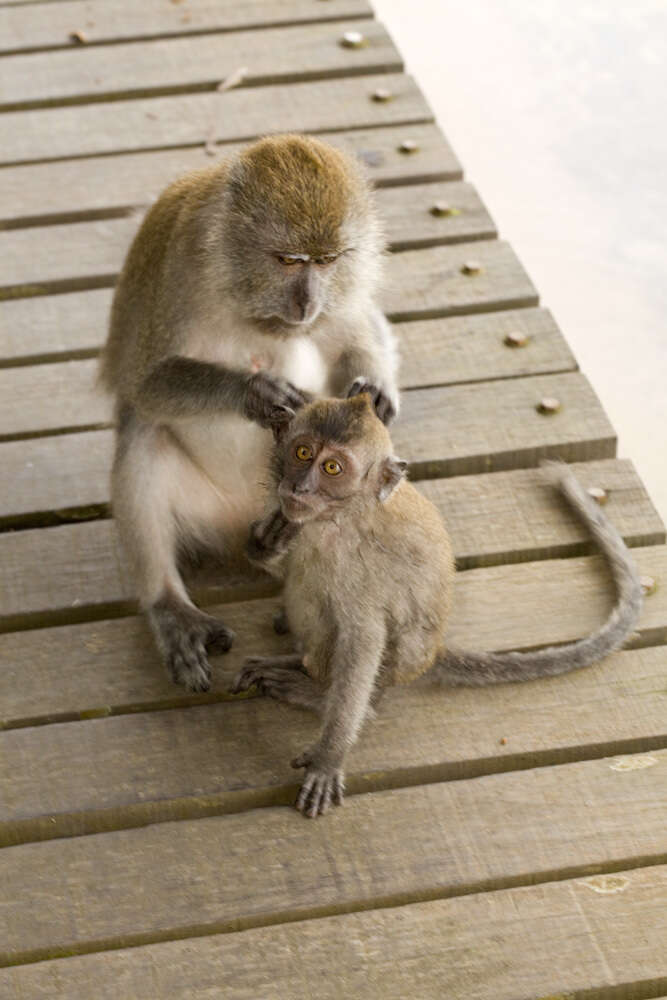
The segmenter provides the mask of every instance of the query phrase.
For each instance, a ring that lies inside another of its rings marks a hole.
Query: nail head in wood
[[[644,595],[647,596],[653,594],[657,588],[657,581],[651,575],[641,575],[640,581]]]
[[[516,348],[526,347],[529,339],[527,335],[517,331],[513,331],[504,336],[504,344],[509,347]]]
[[[592,487],[587,490],[589,495],[594,501],[600,505],[605,505],[608,499],[608,495],[606,491],[602,488],[598,487]]]
[[[461,269],[462,273],[469,276],[478,275],[482,272],[482,265],[478,261],[474,260],[470,260],[465,262]]]
[[[378,88],[373,92],[372,99],[376,102],[381,103],[385,103],[389,101],[394,97],[391,91],[385,88]]]
[[[344,34],[340,40],[340,46],[347,48],[356,49],[364,47],[368,43],[365,37],[361,32],[355,31],[349,31]]]
[[[438,201],[432,205],[430,212],[433,216],[440,217],[445,217],[459,215],[460,211],[454,208],[448,203],[444,201]]]
[[[549,415],[557,413],[561,408],[561,403],[556,397],[545,397],[538,403],[537,408],[540,413]]]
[[[399,151],[405,154],[414,154],[419,150],[419,146],[415,140],[408,139],[401,142],[399,147]]]

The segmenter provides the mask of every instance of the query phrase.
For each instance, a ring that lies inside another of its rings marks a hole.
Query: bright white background
[[[477,186],[504,238],[509,239],[538,288],[542,304],[551,309],[619,434],[619,455],[633,459],[663,517],[667,519],[667,157],[667,0],[373,0],[377,15],[386,24],[464,166],[466,178]]]

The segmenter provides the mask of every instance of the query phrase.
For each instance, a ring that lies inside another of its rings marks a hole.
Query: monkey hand
[[[291,762],[295,769],[306,767],[305,777],[295,804],[296,808],[305,816],[309,818],[314,818],[327,812],[332,802],[337,805],[342,805],[344,797],[344,773],[342,768],[318,762],[316,749],[305,751]]]
[[[246,547],[246,554],[251,562],[262,565],[273,558],[285,552],[289,544],[298,532],[300,527],[287,519],[278,507],[262,520],[253,522],[250,528],[250,535]]]
[[[396,415],[398,410],[398,401],[395,396],[379,384],[365,376],[358,376],[351,385],[347,393],[347,399],[363,393],[368,393],[379,419],[387,426]]]
[[[308,394],[302,392],[286,380],[262,370],[248,377],[244,409],[244,415],[249,419],[259,423],[261,427],[270,428],[286,420],[286,411],[296,411],[308,401]]]

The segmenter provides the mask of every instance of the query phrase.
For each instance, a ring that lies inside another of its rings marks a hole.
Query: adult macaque
[[[117,444],[112,479],[113,509],[126,547],[134,562],[140,600],[173,679],[191,691],[204,691],[211,685],[207,650],[226,651],[234,636],[224,624],[196,608],[187,594],[178,560],[187,550],[205,548],[225,558],[245,539],[250,522],[260,514],[266,500],[262,484],[272,442],[268,429],[277,407],[299,408],[311,395],[344,395],[362,372],[373,379],[378,416],[388,422],[398,409],[394,346],[390,329],[373,300],[382,264],[383,241],[368,182],[356,162],[321,142],[294,134],[261,140],[227,163],[190,173],[170,186],[149,211],[129,251],[113,300],[109,337],[102,358],[101,381],[116,397]]]
[[[427,674],[441,683],[476,686],[550,676],[590,665],[620,647],[636,624],[643,600],[640,580],[621,537],[565,465],[548,463],[554,481],[578,517],[586,524],[608,560],[618,592],[617,604],[602,628],[583,640],[534,652],[464,653],[444,647],[455,565],[446,529],[435,507],[404,478],[405,463],[395,457],[388,432],[373,412],[368,394],[346,400],[319,400],[301,408],[289,423],[276,424],[274,470],[280,507],[253,526],[248,550],[252,560],[284,578],[287,621],[299,644],[298,655],[247,659],[231,690],[242,691],[255,684],[263,694],[317,711],[324,720],[319,742],[295,759],[293,766],[307,769],[296,807],[311,818],[343,800],[344,760],[367,714],[385,687]]]

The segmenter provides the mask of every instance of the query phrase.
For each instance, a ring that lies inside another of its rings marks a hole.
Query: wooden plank
[[[0,192],[0,229],[28,223],[64,221],[88,215],[125,211],[128,207],[148,205],[172,181],[189,170],[208,166],[215,161],[201,147],[125,154],[112,158],[102,157],[9,167],[3,170]],[[363,160],[372,182],[379,187],[439,180],[459,180],[462,176],[461,166],[447,141],[435,124],[396,126],[323,135],[327,142]],[[242,149],[245,143],[228,143],[217,148],[219,157],[230,155]],[[416,143],[419,148],[408,156],[400,151],[400,145],[407,137]]]
[[[143,943],[199,931],[233,930],[294,919],[492,889],[552,879],[558,872],[583,876],[604,866],[631,867],[633,862],[660,856],[667,817],[667,750],[651,754],[656,764],[626,773],[613,769],[614,760],[597,760],[358,796],[323,820],[307,824],[293,809],[275,808],[194,821],[155,824],[144,828],[9,848],[0,855],[7,923],[0,961],[33,960],[118,944]]]
[[[141,215],[133,212],[130,217],[0,232],[0,255],[8,263],[3,273],[0,295],[12,295],[12,287],[24,285],[46,287],[52,284],[63,288],[68,281],[80,287],[90,275],[96,280],[101,275],[108,277],[111,285],[119,272],[129,245],[139,226]],[[463,181],[409,186],[379,192],[378,202],[391,250],[397,250],[492,239],[497,235],[494,223],[473,187]],[[446,199],[460,214],[436,218],[431,211],[433,203]]]
[[[96,353],[105,340],[112,295],[112,290],[103,289],[74,293],[13,300],[0,304],[0,364],[31,363],[55,359],[87,356]]]
[[[0,652],[0,699],[5,727],[34,721],[124,712],[135,706],[199,705],[202,696],[189,696],[172,685],[161,666],[144,622],[135,618],[42,629],[3,636]],[[458,574],[456,588],[457,600],[451,623],[450,642],[465,648],[488,649],[528,648],[579,638],[597,627],[609,611],[610,583],[601,562],[594,557],[477,569]],[[273,602],[256,601],[228,604],[217,610],[238,635],[232,652],[216,661],[211,699],[224,698],[228,683],[244,656],[255,653],[290,650],[290,640],[276,640],[270,626]],[[659,581],[659,589],[647,599],[634,646],[661,643],[667,639],[667,557],[663,546],[633,549],[633,554],[642,570]],[[53,683],[54,664],[58,664],[58,685]],[[656,699],[656,712],[663,713],[661,699]],[[571,729],[564,725],[564,739],[569,740]],[[85,563],[79,579],[87,583]],[[554,727],[547,726],[545,732],[551,740]],[[91,595],[84,590],[82,598],[91,602]],[[510,741],[506,752],[514,752],[515,745]],[[500,697],[506,705],[508,687]],[[605,729],[600,721],[600,733],[615,731]],[[661,689],[653,684],[651,696]]]
[[[203,144],[210,138],[216,141],[247,140],[268,132],[324,132],[432,121],[432,113],[413,80],[404,74],[381,75],[231,90],[224,93],[206,93],[115,102],[112,110],[102,111],[93,104],[42,110],[20,111],[0,118],[0,162],[9,164],[22,162]],[[371,98],[377,88],[390,89],[395,96],[392,101],[379,103]],[[234,60],[232,69],[240,65]]]
[[[275,926],[50,961],[0,971],[8,1000],[66,1000],[93,992],[97,1000],[115,1000],[120,995],[142,1000],[223,996],[228,1000],[282,997],[292,1000],[312,1000],[314,982],[319,1000],[353,997],[363,1000],[402,1000],[413,995],[422,1000],[490,1000],[564,999],[576,996],[615,997],[648,997],[665,988],[667,972],[664,893],[667,868],[655,866],[599,878],[582,878]],[[276,861],[276,872],[285,871],[282,860]]]
[[[297,778],[288,764],[296,752],[317,739],[318,723],[313,716],[263,698],[250,698],[238,705],[220,703],[158,711],[148,711],[7,730],[0,734],[3,799],[0,842],[1,846],[234,812],[292,802]],[[352,794],[462,778],[616,754],[624,767],[627,753],[640,751],[652,756],[666,741],[664,694],[667,666],[663,647],[620,653],[596,667],[554,680],[472,691],[411,686],[387,693],[375,720],[366,726],[347,763],[347,787]],[[268,646],[286,648],[286,642],[267,637]],[[261,629],[268,634],[271,619],[263,619]],[[236,651],[236,670],[243,657]],[[28,764],[40,760],[39,769]]]
[[[384,291],[381,300],[383,309],[393,322],[513,308],[538,304],[537,292],[508,243],[495,240],[448,247],[442,246],[416,251],[409,251],[389,257]],[[463,270],[469,262],[480,266],[479,273],[468,274]]]
[[[56,364],[46,364],[0,370],[0,440],[8,440],[38,434],[108,425],[111,418],[111,404],[107,396],[96,389],[95,381],[98,367],[96,360],[73,361]]]
[[[76,44],[70,36],[73,31],[82,30],[89,45],[135,39],[142,39],[256,27],[261,28],[286,24],[369,16],[372,12],[368,0],[327,0],[327,4],[313,4],[311,0],[245,0],[241,5],[235,0],[188,0],[187,5],[167,4],[160,0],[142,0],[142,4],[128,4],[123,0],[107,0],[103,3],[89,3],[82,7],[80,0],[63,1],[54,5],[38,3],[0,8],[0,52],[5,53],[47,48],[71,48]]]
[[[610,424],[588,382],[579,372],[414,390],[404,395],[401,416],[391,431],[398,454],[410,462],[413,478],[426,478],[533,467],[543,457],[560,458],[567,461],[586,461],[615,455],[615,438]],[[50,512],[46,497],[51,497],[59,511],[100,502],[100,465],[98,449],[110,454],[110,431],[73,434],[68,440],[9,442],[0,445],[2,468],[7,470],[7,484],[1,500],[0,517],[11,524]],[[543,396],[554,396],[561,400],[562,412],[546,416],[537,412],[536,405]],[[57,465],[51,454],[57,453],[60,464],[55,473],[57,481],[44,484],[43,461],[52,469]]]
[[[402,59],[383,25],[374,19],[274,28],[116,44],[111,46],[77,46],[72,50],[16,55],[4,62],[0,110],[15,110],[103,100],[214,90],[220,82],[242,67],[247,71],[241,83],[242,87],[362,74],[398,72],[402,69]],[[340,40],[350,29],[362,33],[367,43],[361,47],[345,47]]]

